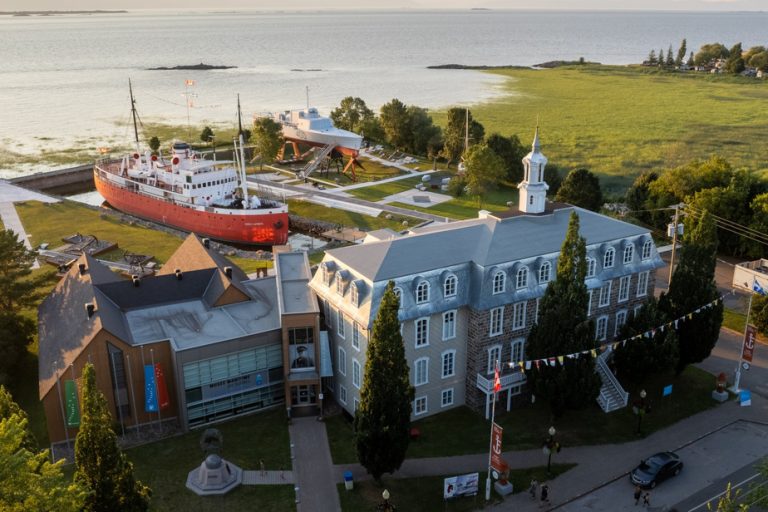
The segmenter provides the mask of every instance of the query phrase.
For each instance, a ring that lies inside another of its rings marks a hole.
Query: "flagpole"
[[[131,395],[131,399],[133,407],[134,414],[135,420],[136,434],[138,437],[139,430],[138,415],[139,411],[136,407],[135,395],[134,388],[132,380],[132,375],[130,359],[130,355],[126,354],[128,370],[128,377]]]
[[[162,423],[160,407],[158,392],[159,392],[159,386],[154,359],[154,350],[152,347],[150,350],[151,360],[153,371],[155,375],[155,391],[154,395],[157,406],[158,420],[158,424],[162,434]]]
[[[117,412],[121,427],[123,442],[125,439],[125,426],[123,417],[122,412],[122,405],[120,401],[119,394],[119,388],[117,380],[117,375],[115,363],[114,358],[115,353],[110,351],[109,348],[107,350],[109,355],[112,368],[112,372],[114,385],[114,392],[113,392],[115,400]]]
[[[68,452],[70,440],[69,442],[68,430],[65,411],[62,399],[59,376],[57,374],[58,361],[54,361],[53,364],[54,378],[56,379],[57,389],[59,400],[62,416],[64,431],[67,447]]]
[[[498,360],[495,361],[495,371],[492,395],[492,410],[490,434],[488,462],[488,472],[487,476],[485,497],[486,501],[489,501],[491,497],[491,480],[492,462],[491,464],[493,447],[493,430],[495,419],[496,387],[496,379],[499,374],[499,369]]]
[[[144,408],[146,413],[146,407],[146,372],[145,368],[146,364],[145,365],[144,345],[141,345],[141,362],[142,360],[141,374],[144,375],[144,381],[145,379],[144,388],[145,397],[144,402]],[[150,423],[151,421],[151,416],[150,418]]]
[[[755,286],[755,278],[753,277],[752,289],[750,290],[750,294],[748,306],[748,310],[745,324],[744,335],[741,351],[740,349],[739,353],[740,355],[735,374],[734,385],[733,383],[732,391],[737,394],[740,390],[740,385],[741,369],[743,362],[743,351],[744,344],[748,335],[748,328],[750,319],[751,309]]]

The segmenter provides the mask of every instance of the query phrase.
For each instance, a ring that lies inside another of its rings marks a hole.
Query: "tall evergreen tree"
[[[662,47],[659,51],[658,62],[659,67],[664,67],[665,65],[665,53]]]
[[[666,61],[665,63],[667,67],[673,67],[675,63],[675,61],[673,55],[672,45],[670,44],[669,48],[668,48]]]
[[[655,65],[657,64],[657,60],[656,53],[654,49],[651,49],[651,50],[649,54],[647,62],[651,65]]]
[[[714,278],[718,241],[715,222],[711,215],[705,210],[702,215],[696,217],[689,215],[685,221],[686,232],[677,267],[674,271],[668,293],[660,298],[660,308],[668,313],[669,318],[677,318],[691,313],[719,297]],[[723,304],[720,300],[716,305],[703,309],[678,325],[679,359],[676,368],[678,374],[682,372],[688,364],[699,362],[707,358],[718,339],[723,317]]]
[[[679,67],[683,64],[683,60],[685,59],[687,51],[687,42],[685,38],[682,41],[677,53],[677,56],[675,61],[675,65]]]
[[[687,60],[686,64],[688,67],[693,67],[695,66],[694,53],[695,52],[691,51],[689,57],[688,62]]]
[[[579,216],[573,211],[558,260],[556,279],[548,285],[539,307],[539,322],[533,326],[526,343],[527,359],[539,359],[578,352],[596,348],[594,324],[587,316],[589,298],[585,282],[586,272],[586,241],[579,233]],[[535,394],[547,400],[554,415],[559,416],[567,409],[578,409],[594,402],[599,392],[601,381],[595,370],[595,364],[592,356],[582,356],[575,359],[565,358],[561,364],[558,360],[554,365],[541,364],[539,368],[528,373]]]
[[[384,473],[392,473],[402,465],[408,447],[411,409],[414,391],[410,384],[409,373],[398,317],[399,301],[394,292],[394,283],[389,281],[381,300],[367,349],[367,358],[360,396],[360,403],[354,418],[356,450],[360,462],[377,482]]]
[[[75,481],[87,489],[89,493],[83,510],[90,512],[108,512],[112,511],[141,512],[148,510],[151,492],[149,488],[135,479],[132,464],[118,446],[116,433],[111,428],[112,420],[105,397],[97,387],[94,367],[89,362],[83,370],[82,407],[81,425],[76,438],[75,449]]]

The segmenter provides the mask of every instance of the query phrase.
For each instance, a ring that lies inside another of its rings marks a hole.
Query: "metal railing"
[[[606,359],[610,356],[611,352],[607,350],[597,358],[597,370],[603,384],[598,398],[598,402],[606,413],[627,406],[629,393],[625,391],[608,366]],[[614,401],[611,391],[618,397],[619,401],[615,408],[612,406]]]

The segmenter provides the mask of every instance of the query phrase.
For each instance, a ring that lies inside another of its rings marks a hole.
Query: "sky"
[[[751,11],[768,10],[768,1],[764,0],[385,0],[181,0],[0,0],[0,11],[31,10],[148,9],[209,9],[214,10],[231,9],[282,10],[313,10],[348,9],[352,10],[369,9],[464,9],[478,7],[497,9],[537,9],[580,10],[684,10],[707,11]]]

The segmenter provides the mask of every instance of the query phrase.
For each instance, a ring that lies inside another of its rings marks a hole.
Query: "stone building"
[[[77,432],[77,395],[83,366],[90,361],[95,367],[98,388],[105,394],[114,421],[120,425],[119,433],[154,423],[173,421],[184,429],[274,406],[287,407],[291,413],[316,412],[321,374],[331,375],[321,364],[331,358],[321,351],[318,301],[307,285],[311,275],[306,255],[275,248],[275,275],[253,279],[194,235],[188,237],[155,276],[126,280],[86,254],[77,261],[39,308],[39,392],[46,414],[49,437],[52,444],[72,442]]]
[[[400,299],[399,317],[414,391],[413,420],[465,404],[488,415],[491,400],[494,361],[517,362],[525,358],[525,340],[538,314],[538,305],[548,282],[554,279],[557,260],[572,211],[580,216],[580,232],[587,242],[588,270],[586,281],[590,297],[589,316],[595,320],[597,340],[609,342],[630,314],[653,294],[656,269],[663,265],[648,229],[570,205],[546,201],[547,185],[543,178],[547,160],[541,152],[537,130],[531,152],[524,158],[525,176],[519,186],[519,206],[497,215],[481,211],[479,218],[413,229],[403,235],[387,229],[371,232],[362,244],[328,251],[310,284],[322,303],[334,361],[334,377],[328,384],[337,401],[352,415],[356,408],[365,365],[367,342],[387,282],[393,281]],[[521,372],[507,372],[502,378],[501,405],[510,408],[514,396],[521,393],[526,379]],[[605,410],[616,406],[609,403],[623,393],[606,373],[600,401]]]

